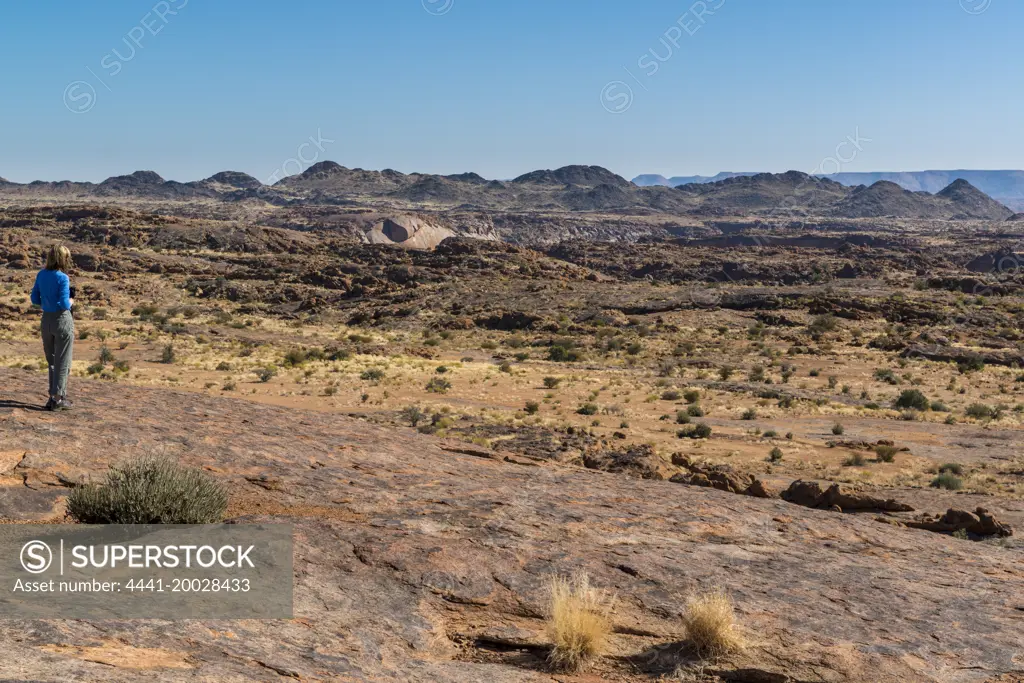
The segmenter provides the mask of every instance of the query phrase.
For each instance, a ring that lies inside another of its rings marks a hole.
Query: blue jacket
[[[67,311],[71,309],[70,294],[70,283],[68,275],[61,271],[43,269],[38,274],[30,296],[33,304],[41,306],[44,312],[56,312]]]

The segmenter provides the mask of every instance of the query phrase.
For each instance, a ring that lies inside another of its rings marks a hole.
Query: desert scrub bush
[[[866,459],[863,453],[859,452],[853,452],[843,463],[844,466],[864,466],[866,463]]]
[[[229,372],[233,369],[230,363],[226,361],[222,361],[217,365],[216,370],[222,372]]]
[[[687,411],[679,410],[676,414],[676,424],[689,424],[691,421],[691,417]]]
[[[688,406],[686,410],[687,414],[692,417],[701,417],[705,416],[705,412],[703,408],[697,404],[693,404]]]
[[[734,367],[728,366],[722,366],[718,371],[719,376],[722,381],[728,381],[735,371]]]
[[[569,578],[553,577],[549,586],[550,594],[547,624],[547,631],[553,645],[548,658],[553,668],[568,672],[579,672],[605,651],[612,630],[611,611],[614,602],[606,593],[591,586],[587,574],[580,572]]]
[[[401,417],[413,427],[417,427],[427,416],[425,412],[418,406],[408,406],[401,411]]]
[[[539,410],[540,406],[539,402],[535,401],[527,401],[525,405],[525,413],[532,415],[536,414]]]
[[[779,447],[775,447],[770,450],[769,456],[769,461],[774,463],[782,461],[784,456],[783,451]]]
[[[277,373],[277,369],[272,366],[262,368],[258,369],[254,372],[261,383],[268,383]]]
[[[933,479],[930,485],[935,488],[939,488],[949,490],[960,490],[963,486],[963,482],[961,478],[950,472],[942,472]]]
[[[580,406],[576,411],[578,414],[591,416],[596,414],[599,412],[599,408],[597,404],[588,402]]]
[[[984,359],[980,356],[975,354],[970,356],[957,364],[958,372],[962,374],[966,374],[983,370],[985,366]]]
[[[172,461],[152,456],[144,456],[112,466],[101,484],[90,484],[73,489],[67,500],[67,514],[77,522],[89,524],[207,524],[220,522],[227,507],[228,497],[223,487],[200,470],[179,465]]]
[[[361,380],[377,382],[381,381],[387,375],[381,368],[371,368],[362,372],[360,375]]]
[[[895,457],[898,452],[897,448],[893,446],[884,444],[879,444],[874,448],[877,459],[881,462],[890,463],[894,462]]]
[[[163,347],[161,358],[161,362],[165,364],[173,364],[176,360],[176,352],[172,344],[168,344]]]
[[[762,366],[755,366],[750,372],[748,376],[748,381],[753,382],[759,383],[763,383],[766,377],[765,368]]]
[[[300,349],[291,349],[284,356],[282,363],[285,367],[296,367],[305,363],[308,358],[307,351]]]
[[[548,360],[555,362],[574,362],[582,359],[582,354],[579,350],[575,348],[575,342],[571,340],[560,340],[553,343],[548,350]]]
[[[720,589],[696,596],[688,604],[683,619],[690,645],[699,658],[712,659],[743,649],[744,641],[739,630],[733,604],[730,598]]]
[[[891,369],[885,369],[879,368],[874,371],[874,377],[876,380],[885,382],[892,385],[897,385],[901,382],[899,379]]]
[[[808,326],[808,331],[815,337],[820,336],[826,333],[835,331],[838,327],[838,321],[833,315],[827,314],[815,316]]]
[[[972,418],[979,419],[985,419],[994,417],[996,413],[996,410],[990,406],[980,403],[974,403],[965,408],[965,415]]]
[[[105,345],[102,345],[99,351],[98,360],[100,364],[105,366],[106,364],[114,362],[115,357],[112,351]]]
[[[959,476],[963,474],[963,467],[958,463],[945,463],[939,466],[939,473],[950,473]]]
[[[553,389],[558,387],[562,380],[557,377],[549,376],[543,378],[543,386],[548,389]]]
[[[839,436],[844,434],[845,429],[842,424],[837,422],[832,426],[831,431],[833,435]]]
[[[901,392],[900,396],[894,401],[894,407],[898,409],[911,409],[923,411],[927,411],[930,406],[930,401],[926,398],[922,392],[916,389],[909,389]]]
[[[695,424],[692,436],[691,438],[696,438],[700,439],[709,438],[712,433],[712,428],[707,424],[703,422]]]
[[[700,391],[695,389],[691,389],[683,392],[683,397],[686,402],[690,404],[694,404],[698,402],[700,398]]]
[[[740,417],[741,420],[747,420],[745,421],[753,420],[757,418],[757,413],[755,409],[749,408],[742,413]]]
[[[452,385],[450,381],[441,377],[433,377],[427,384],[425,388],[428,392],[442,394],[451,389]]]
[[[668,401],[678,401],[682,396],[681,392],[674,390],[666,390],[661,395],[661,400]]]
[[[949,412],[949,408],[945,403],[940,400],[933,400],[930,405],[930,409],[935,412]]]

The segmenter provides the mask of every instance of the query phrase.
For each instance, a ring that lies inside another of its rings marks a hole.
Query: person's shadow
[[[13,400],[6,400],[0,399],[0,409],[7,408],[19,408],[31,411],[45,412],[45,407],[41,405],[24,403],[24,402]]]

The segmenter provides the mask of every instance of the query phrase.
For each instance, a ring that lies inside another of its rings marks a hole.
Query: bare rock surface
[[[506,461],[472,449],[443,449],[444,443],[408,430],[388,429],[328,412],[291,410],[230,399],[74,380],[75,412],[51,414],[36,409],[44,376],[2,368],[0,378],[0,512],[8,520],[60,520],[67,485],[100,476],[117,459],[155,449],[211,472],[230,489],[232,520],[277,521],[295,524],[295,619],[278,621],[99,622],[6,620],[0,623],[0,678],[15,680],[277,681],[283,679],[347,681],[652,681],[673,671],[685,636],[679,616],[693,592],[719,586],[733,596],[750,645],[745,652],[709,667],[723,681],[1014,681],[1024,672],[1024,569],[1021,552],[766,499],[549,463]],[[544,669],[543,590],[549,574],[586,569],[596,584],[619,595],[610,654],[584,675],[555,675]]]

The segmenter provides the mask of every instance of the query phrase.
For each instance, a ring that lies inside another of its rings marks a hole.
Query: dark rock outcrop
[[[833,509],[838,508],[843,511],[871,511],[904,512],[915,510],[912,506],[889,499],[882,499],[853,491],[834,483],[825,490],[819,482],[814,481],[796,480],[779,496],[785,501],[806,507],[820,509]]]

